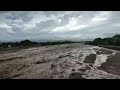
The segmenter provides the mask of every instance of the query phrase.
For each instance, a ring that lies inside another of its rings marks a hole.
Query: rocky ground
[[[101,47],[85,45],[76,43],[72,44],[55,45],[51,46],[45,46],[27,49],[22,50],[10,53],[1,53],[0,56],[0,79],[120,79],[120,52],[115,50],[106,49]]]

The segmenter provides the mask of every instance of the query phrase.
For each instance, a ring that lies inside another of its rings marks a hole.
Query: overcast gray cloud
[[[118,11],[1,11],[0,14],[0,41],[17,41],[26,39],[43,41],[44,40],[79,40],[77,41],[86,40],[90,40],[94,39],[98,37],[108,37],[112,36],[116,34],[120,34],[120,12]]]

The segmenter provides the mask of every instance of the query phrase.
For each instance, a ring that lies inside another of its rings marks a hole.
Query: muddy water
[[[107,49],[95,46],[91,46],[79,44],[75,43],[77,44],[67,44],[50,46],[40,47],[27,49],[19,51],[12,53],[0,54],[0,78],[3,79],[116,79],[120,78],[119,74],[108,72],[106,72],[110,70],[99,69],[100,66],[102,69],[102,65],[107,62],[109,62],[109,57],[112,56],[116,55],[116,54],[118,51]]]

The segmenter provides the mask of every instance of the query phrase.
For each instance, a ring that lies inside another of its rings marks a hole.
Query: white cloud
[[[0,29],[4,32],[6,32],[10,34],[14,34],[16,33],[12,30],[12,26],[10,26],[5,23],[0,23]]]
[[[10,28],[13,28],[5,23],[0,23],[0,28],[12,29]]]
[[[61,23],[61,19],[57,19],[57,22],[60,23]]]
[[[86,18],[81,15],[77,17],[71,18],[70,22],[66,25],[64,26],[58,27],[53,30],[53,32],[63,32],[68,31],[79,30],[85,28],[96,26],[101,24],[102,23],[104,22],[102,21],[108,20],[110,16],[111,12],[109,10],[108,12],[102,11],[104,12],[100,12],[94,15],[94,17],[87,21],[86,22],[86,23],[83,21],[84,24],[83,25],[81,21],[81,23],[78,22],[82,19],[83,20]]]
[[[70,29],[70,27],[72,27],[77,24],[77,23],[76,19],[72,18],[68,24],[64,26],[58,27],[53,30],[53,32],[61,32],[62,30],[62,32]]]
[[[77,13],[79,12],[75,11],[66,11],[66,12],[57,16],[57,18],[61,18],[65,16],[66,15],[68,15],[76,12]]]
[[[20,26],[24,28],[23,30],[25,33],[26,30],[29,31],[29,29],[37,27],[36,26],[36,25],[44,21],[52,20],[56,20],[57,18],[57,22],[60,23],[61,21],[61,19],[58,19],[64,17],[66,15],[68,15],[74,13],[74,11],[71,11],[67,12],[66,10],[66,12],[57,16],[53,15],[48,16],[50,17],[46,17],[46,16],[43,12],[41,15],[41,12],[33,12],[37,14],[34,14],[32,17],[31,15],[32,18],[33,19],[28,22],[23,24],[23,26]],[[80,18],[80,17],[79,16],[79,18]]]
[[[90,25],[81,25],[79,24],[77,19],[75,18],[71,18],[69,23],[68,24],[64,26],[58,27],[52,30],[54,32],[63,32],[77,30],[82,29],[88,27]]]
[[[87,25],[78,25],[80,26],[75,26],[70,28],[70,30],[77,30],[81,29],[86,28],[89,26]]]
[[[23,23],[23,20],[20,18],[14,20],[11,22],[16,23]]]
[[[104,12],[99,12],[99,13],[95,15],[95,17],[91,19],[91,21],[96,22],[98,22],[106,20],[109,18],[111,12],[109,11],[102,11]]]

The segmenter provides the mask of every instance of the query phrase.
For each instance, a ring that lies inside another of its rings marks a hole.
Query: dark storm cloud
[[[17,41],[25,39],[36,40],[63,40],[61,39],[70,40],[91,40],[97,37],[106,37],[111,36],[116,34],[120,34],[120,29],[119,31],[120,25],[120,12],[118,11],[1,11],[0,14],[0,41]]]

